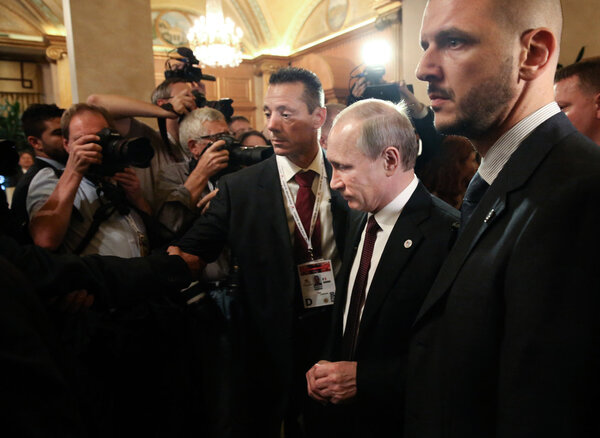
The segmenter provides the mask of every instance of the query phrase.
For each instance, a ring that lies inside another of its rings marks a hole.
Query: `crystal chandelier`
[[[240,44],[243,34],[241,30],[229,17],[224,18],[220,0],[206,0],[206,16],[200,16],[194,23],[187,34],[187,38],[195,55],[203,66],[220,67],[234,67],[240,64],[242,59]]]

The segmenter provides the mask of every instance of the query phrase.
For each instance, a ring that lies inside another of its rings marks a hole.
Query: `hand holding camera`
[[[223,169],[227,168],[229,160],[229,151],[223,147],[226,145],[225,140],[220,140],[208,145],[201,155],[195,168],[193,173],[206,175],[207,179],[215,175]]]
[[[66,170],[70,170],[79,175],[82,176],[87,173],[88,170],[91,165],[100,165],[102,162],[102,148],[98,143],[101,138],[94,134],[82,135],[69,146],[69,157],[66,164]]]
[[[185,89],[180,92],[172,97],[169,101],[176,116],[180,117],[185,115],[197,107],[195,97],[191,93],[189,89]]]

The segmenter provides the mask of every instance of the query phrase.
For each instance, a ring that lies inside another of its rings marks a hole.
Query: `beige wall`
[[[584,57],[596,56],[600,56],[600,31],[598,25],[600,22],[600,0],[562,0],[564,20],[564,29],[561,44],[561,50],[559,62],[565,66],[574,62],[581,47],[585,45],[585,52]]]
[[[74,101],[84,101],[91,93],[113,93],[146,100],[154,87],[154,77],[150,0],[64,0],[63,5],[67,35],[67,47],[71,70],[72,95]]]

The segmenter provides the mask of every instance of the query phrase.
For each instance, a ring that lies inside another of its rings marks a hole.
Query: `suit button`
[[[407,239],[404,243],[404,247],[408,249],[409,248],[411,247],[413,242],[411,241],[413,240]]]

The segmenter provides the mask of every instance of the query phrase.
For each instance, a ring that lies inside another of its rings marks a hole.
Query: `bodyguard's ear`
[[[327,112],[326,108],[322,107],[317,107],[313,112],[314,121],[315,129],[321,128],[324,123],[326,119]]]
[[[520,78],[526,81],[530,81],[538,77],[553,66],[552,59],[557,50],[557,42],[553,33],[548,28],[537,28],[525,32],[521,38],[521,56],[519,68],[519,74]]]
[[[596,119],[600,120],[600,93],[597,93],[594,97],[595,113]]]

